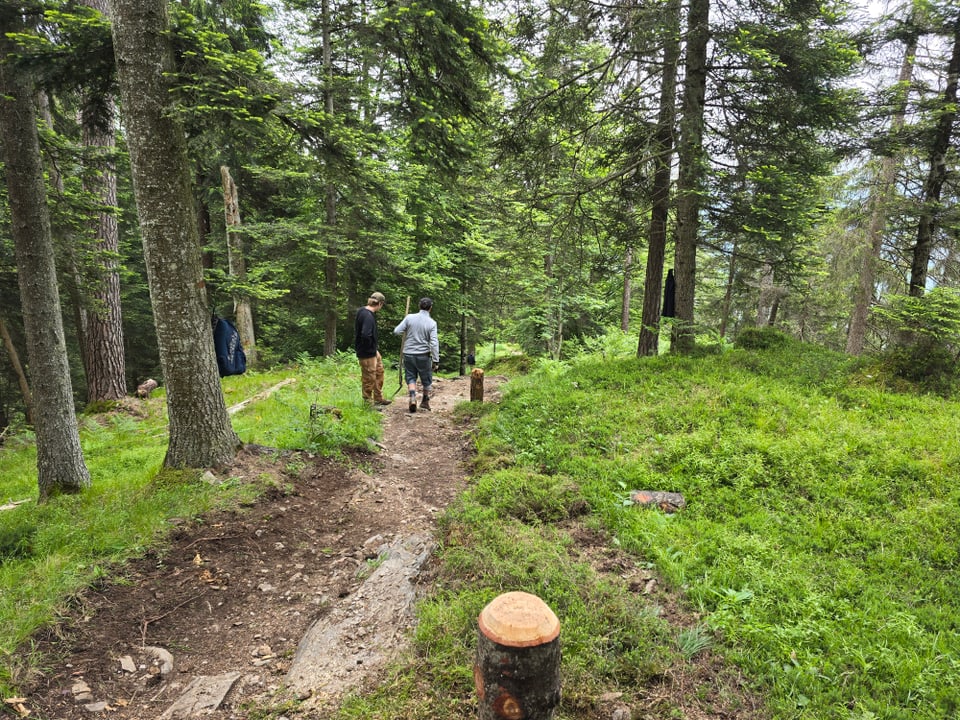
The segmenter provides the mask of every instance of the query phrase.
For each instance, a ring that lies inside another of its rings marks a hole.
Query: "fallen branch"
[[[270,388],[228,408],[228,414],[232,415],[241,410],[251,403],[264,399],[268,397],[280,388],[286,385],[296,382],[296,378],[287,378],[287,379]]]
[[[17,506],[21,505],[30,501],[29,499],[24,499],[26,500],[14,501],[0,506],[0,511],[3,511],[15,509]]]

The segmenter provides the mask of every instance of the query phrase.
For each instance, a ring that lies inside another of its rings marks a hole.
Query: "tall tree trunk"
[[[62,321],[51,230],[37,128],[37,115],[33,100],[34,87],[8,59],[16,50],[7,34],[23,29],[18,8],[0,7],[0,133],[10,209],[11,229],[15,251],[33,397],[36,438],[39,498],[41,502],[57,494],[78,492],[89,486],[91,481],[81,448]]]
[[[220,384],[204,290],[199,239],[184,132],[171,103],[168,77],[174,69],[166,0],[113,0],[113,34],[121,99],[124,110],[132,172],[161,363],[167,394],[169,422],[169,443],[164,463],[168,467],[207,467],[230,462],[241,442],[232,429]]]
[[[678,155],[680,164],[677,186],[677,220],[678,228],[675,258],[676,296],[676,314],[677,320],[671,345],[673,352],[691,352],[695,344],[694,313],[697,244],[699,231],[700,195],[703,182],[705,158],[702,145],[707,67],[707,48],[709,37],[709,0],[691,0],[688,15],[684,86]]]
[[[680,54],[680,40],[679,31],[680,5],[678,0],[670,0],[664,8],[665,33],[664,62],[660,91],[658,116],[654,147],[656,153],[652,192],[652,198],[641,327],[638,343],[638,356],[656,355],[658,351],[662,285],[670,198],[671,170],[674,147],[674,133],[676,97],[677,65]]]
[[[632,271],[633,255],[631,246],[626,246],[624,253],[624,260],[623,283],[621,306],[621,319],[620,328],[625,333],[629,331],[630,325],[630,312],[632,293]]]
[[[869,214],[858,285],[849,324],[846,347],[846,353],[859,356],[863,351],[870,308],[873,300],[876,280],[876,272],[882,246],[883,232],[886,225],[889,204],[893,194],[900,152],[892,152],[880,159],[880,167],[875,185],[870,195]],[[915,32],[907,40],[898,80],[898,103],[891,121],[890,134],[894,138],[903,127],[919,34]]]
[[[958,78],[960,74],[960,15],[953,23],[953,47],[947,70],[947,82],[940,105],[940,113],[931,145],[928,175],[924,185],[916,245],[914,249],[909,284],[909,295],[920,298],[925,292],[929,261],[932,254],[936,230],[939,223],[941,190],[947,176],[946,157],[950,144],[953,126],[956,115],[956,106],[958,94]]]
[[[780,302],[784,294],[780,288],[775,288],[770,310],[767,317],[766,324],[769,327],[773,327],[776,323]]]
[[[28,424],[33,424],[32,413],[33,402],[28,380],[21,364],[19,354],[7,327],[1,315],[0,317],[0,335],[18,382],[24,404],[26,420]]]
[[[324,356],[333,356],[337,350],[338,298],[338,274],[339,254],[336,230],[336,190],[332,178],[332,163],[328,161],[326,169],[327,177],[325,188],[325,224],[328,232],[324,270],[325,291],[327,300],[324,316]],[[331,41],[329,0],[322,0],[322,25],[323,59],[325,82],[323,93],[328,123],[332,122],[334,110],[333,91],[332,41]],[[324,139],[329,143],[330,139],[327,135]],[[329,159],[330,148],[326,147]]]
[[[459,334],[460,348],[460,364],[459,374],[462,376],[466,374],[467,333],[466,322],[466,312],[461,311],[460,318],[460,330]]]
[[[91,300],[81,305],[82,321],[81,350],[87,383],[87,402],[121,400],[126,394],[125,361],[118,264],[119,234],[117,217],[112,210],[100,210],[92,223],[99,266],[94,275],[95,283]],[[117,180],[111,156],[115,148],[114,121],[115,106],[111,98],[107,98],[95,109],[87,98],[82,111],[83,145],[96,150],[99,173],[90,175],[85,184],[85,189],[99,199],[103,207],[117,207]],[[109,17],[109,4],[107,0],[82,0],[83,4]]]
[[[759,294],[757,306],[756,326],[761,327],[765,327],[768,323],[770,312],[776,297],[776,289],[774,285],[774,268],[772,264],[768,263],[764,263],[761,269],[761,273],[759,285]]]
[[[246,281],[246,263],[241,230],[241,222],[238,199],[238,189],[226,165],[220,167],[224,196],[224,206],[229,276],[242,285]],[[235,291],[233,295],[235,319],[248,365],[255,366],[257,361],[255,335],[250,297],[241,291]]]
[[[736,262],[738,247],[738,239],[735,238],[730,257],[728,268],[728,272],[723,301],[721,322],[719,330],[719,334],[721,338],[725,337],[727,332],[729,322],[732,303],[733,286],[736,274]]]

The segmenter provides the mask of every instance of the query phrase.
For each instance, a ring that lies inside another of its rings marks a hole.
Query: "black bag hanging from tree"
[[[219,375],[223,376],[243,374],[246,369],[246,357],[242,347],[240,335],[236,327],[228,320],[214,316],[213,323],[214,343]]]

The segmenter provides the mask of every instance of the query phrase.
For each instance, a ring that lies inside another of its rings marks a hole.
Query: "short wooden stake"
[[[482,402],[484,398],[484,371],[480,368],[473,368],[471,372],[470,395],[470,400],[473,402]]]
[[[550,720],[560,700],[560,624],[555,614],[539,597],[523,592],[508,592],[497,597],[484,608],[478,619],[478,645],[474,676],[479,702],[479,720]]]

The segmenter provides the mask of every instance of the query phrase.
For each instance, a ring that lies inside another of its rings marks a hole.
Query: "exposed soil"
[[[295,452],[287,453],[247,446],[232,467],[216,472],[217,478],[274,479],[273,488],[251,506],[178,525],[162,553],[153,552],[129,564],[120,579],[85,593],[59,627],[35,639],[35,647],[47,657],[47,673],[26,682],[20,710],[42,720],[146,720],[203,717],[221,720],[248,718],[250,707],[274,697],[280,687],[289,687],[317,719],[344,693],[376,682],[378,671],[404,643],[413,616],[408,610],[419,590],[430,586],[430,541],[438,514],[467,486],[468,428],[456,425],[450,412],[456,403],[469,399],[469,377],[436,382],[431,412],[410,413],[402,390],[394,404],[383,408],[384,434],[374,453],[343,463]],[[627,707],[616,692],[599,699],[597,718],[670,718],[680,709],[684,718],[755,718],[761,716],[738,679],[707,653],[695,664],[666,673],[661,686],[649,688],[643,704]],[[601,572],[620,577],[635,592],[649,595],[674,623],[690,623],[670,597],[660,595],[654,576],[612,548],[597,534],[571,527],[580,548]],[[487,376],[485,400],[497,402],[500,378]]]
[[[430,412],[409,413],[404,390],[383,410],[384,432],[376,452],[342,463],[302,453],[278,453],[265,448],[246,447],[232,467],[216,472],[218,479],[276,477],[275,488],[241,511],[215,514],[177,527],[165,550],[130,563],[120,580],[88,592],[78,599],[74,613],[61,626],[37,639],[36,649],[56,661],[47,674],[28,683],[25,706],[34,718],[63,720],[101,718],[149,720],[163,716],[198,676],[222,679],[231,686],[220,708],[203,716],[213,718],[242,718],[241,704],[283,685],[301,639],[314,622],[331,615],[357,614],[359,626],[367,609],[388,603],[367,580],[385,546],[408,537],[431,537],[437,515],[465,486],[469,441],[450,416],[455,403],[469,399],[469,377],[435,382]],[[390,643],[367,640],[365,662],[350,673],[350,684],[359,686],[378,670],[378,656],[388,654]],[[485,400],[496,401],[500,378],[486,377]],[[356,594],[363,585],[364,603],[357,603]],[[399,627],[390,637],[402,638],[404,627]],[[426,583],[427,567],[417,576]]]

